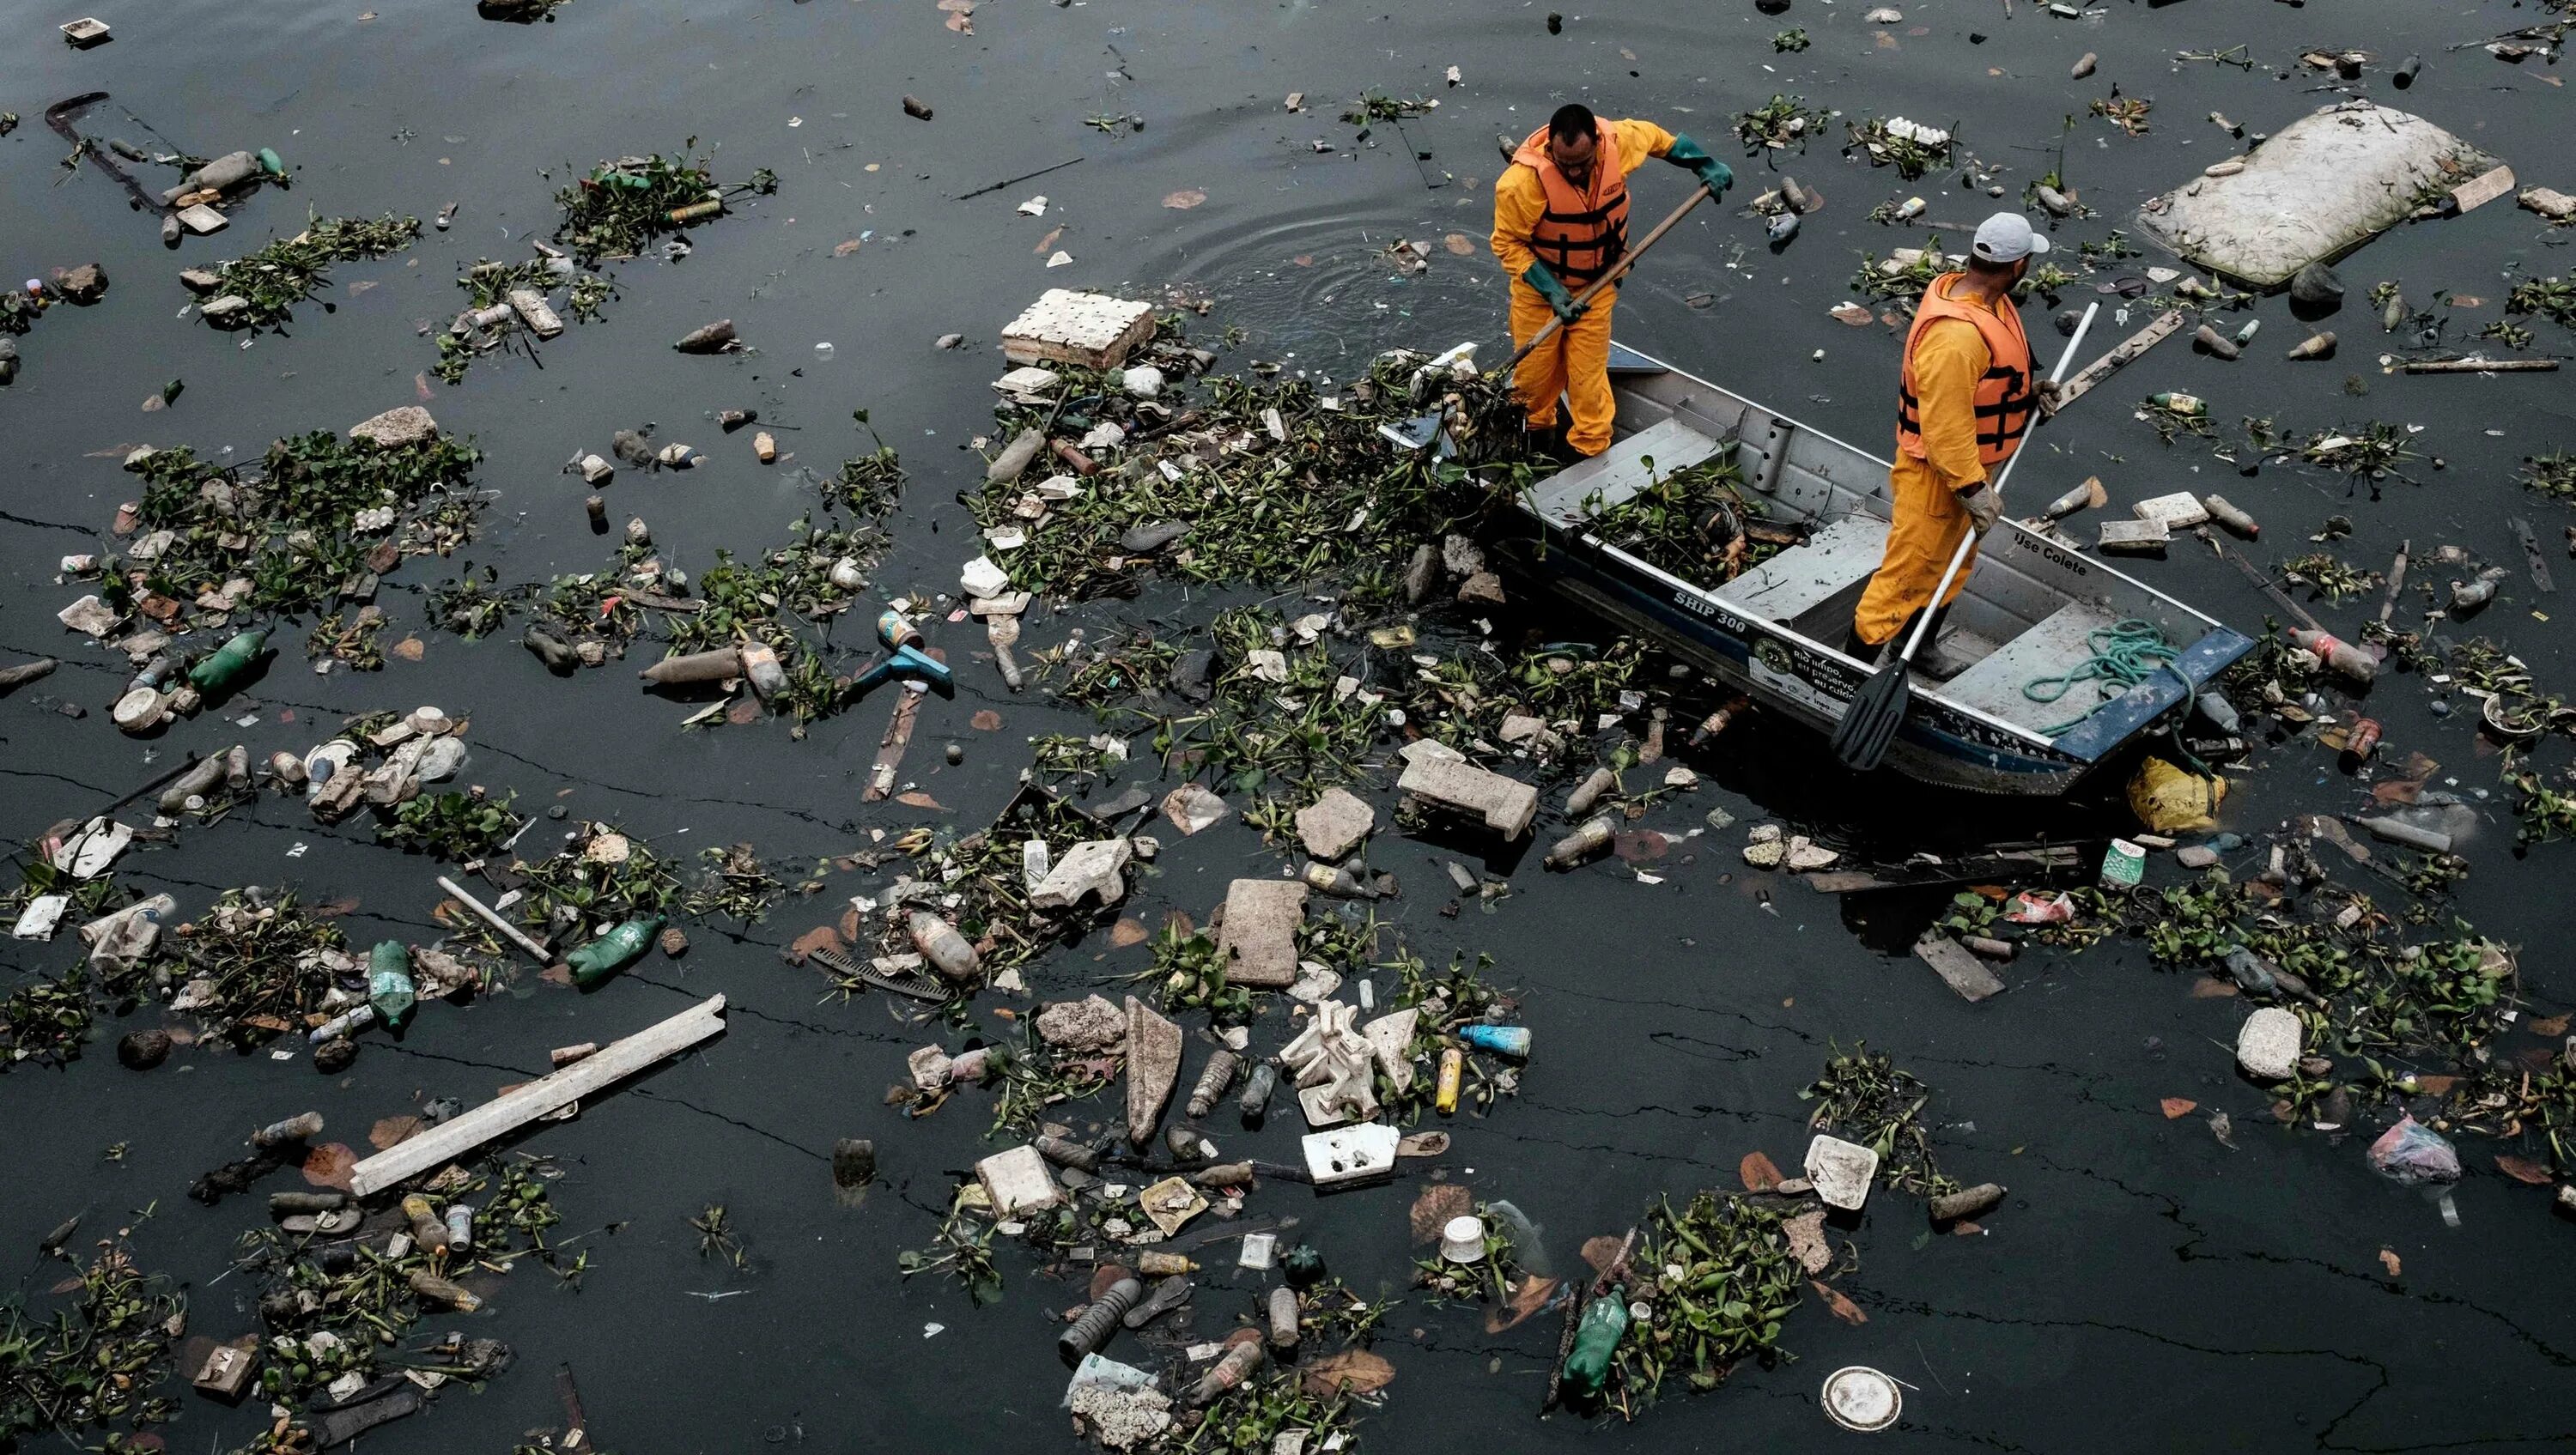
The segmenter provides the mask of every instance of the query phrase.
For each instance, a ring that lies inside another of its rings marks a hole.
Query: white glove
[[[2001,517],[2003,507],[2000,497],[1989,482],[1979,482],[1973,489],[1960,495],[1960,502],[1971,518],[1979,532],[1983,533],[1993,528]]]

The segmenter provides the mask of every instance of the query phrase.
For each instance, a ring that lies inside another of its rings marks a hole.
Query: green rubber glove
[[[1522,280],[1540,294],[1551,306],[1560,320],[1570,323],[1588,312],[1589,304],[1579,304],[1543,262],[1534,261],[1521,276]]]
[[[1713,196],[1721,196],[1731,187],[1733,179],[1731,169],[1705,152],[1698,143],[1686,135],[1676,134],[1673,144],[1665,157],[1668,162],[1691,170],[1709,189]]]

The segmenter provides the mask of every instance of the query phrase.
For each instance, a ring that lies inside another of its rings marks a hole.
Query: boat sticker
[[[1754,640],[1748,662],[1748,673],[1753,682],[1778,694],[1785,699],[1828,717],[1838,717],[1845,703],[1844,697],[1830,694],[1799,674],[1801,654],[1778,638],[1762,637]]]

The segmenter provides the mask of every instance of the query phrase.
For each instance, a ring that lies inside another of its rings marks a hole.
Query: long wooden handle
[[[1930,599],[1917,617],[1914,629],[1902,649],[1900,660],[1910,665],[1937,609],[1982,533],[1971,522]],[[2051,383],[2060,382],[2082,343],[2100,306],[2096,301],[2090,304],[2049,377]],[[1999,498],[2004,485],[2025,451],[2018,446],[1991,483]]]
[[[1596,294],[1613,285],[1653,246],[1692,209],[1715,194],[1702,181],[1693,192],[1601,277],[1586,287],[1574,300],[1578,308],[1589,303]],[[1497,372],[1508,372],[1551,336],[1566,321],[1561,317],[1551,317],[1548,322],[1510,357]]]

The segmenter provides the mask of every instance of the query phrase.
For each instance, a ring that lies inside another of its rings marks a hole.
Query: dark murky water
[[[938,590],[974,552],[955,491],[978,467],[999,325],[1044,287],[1183,285],[1249,332],[1244,352],[1342,375],[1391,343],[1437,346],[1498,331],[1502,287],[1482,246],[1496,134],[1522,135],[1567,98],[1692,130],[1761,186],[1728,137],[1731,114],[1779,90],[1856,112],[1957,122],[2016,194],[2059,146],[2060,119],[2119,87],[2155,99],[2151,135],[2079,119],[2064,145],[2069,179],[2103,215],[2057,235],[2097,239],[2141,200],[2230,152],[2215,110],[2271,131],[2328,98],[2293,57],[2311,45],[2428,57],[2404,103],[2564,190],[2570,103],[2554,71],[2444,49],[2541,18],[2532,6],[2122,4],[2052,19],[2027,1],[1901,0],[1905,21],[1875,38],[1857,0],[1802,0],[1779,21],[1733,6],[1618,5],[1548,36],[1541,8],[997,0],[956,36],[930,3],[577,1],[532,28],[478,20],[464,2],[118,6],[114,43],[87,53],[56,44],[51,13],[13,15],[0,101],[26,123],[0,145],[0,246],[10,278],[104,261],[116,284],[103,305],[48,315],[0,397],[0,658],[60,652],[65,667],[0,704],[0,804],[15,835],[90,810],[172,752],[302,748],[341,713],[433,703],[474,719],[471,779],[615,820],[672,851],[748,839],[791,866],[922,814],[857,802],[884,698],[790,743],[782,726],[680,732],[613,669],[565,683],[508,642],[441,637],[419,664],[305,676],[290,650],[249,701],[145,747],[116,735],[121,664],[71,646],[50,619],[61,554],[96,547],[128,495],[114,458],[134,442],[252,450],[408,402],[474,257],[522,257],[555,185],[539,172],[695,138],[734,176],[774,166],[780,193],[700,232],[680,263],[636,262],[606,320],[444,388],[430,406],[488,452],[480,479],[501,493],[474,557],[510,580],[594,568],[578,487],[556,472],[618,427],[715,448],[694,474],[628,474],[610,490],[690,567],[781,540],[807,500],[790,469],[759,470],[710,411],[756,405],[802,462],[829,469],[868,410],[914,471],[901,545],[879,579]],[[1814,1393],[1826,1371],[1867,1362],[1910,1384],[1889,1448],[2393,1450],[2575,1443],[2566,1247],[2545,1198],[2488,1170],[2483,1148],[2456,1194],[2463,1228],[2368,1173],[2364,1137],[2275,1128],[2225,1050],[2241,1010],[2113,945],[2073,960],[2026,956],[2010,995],[1971,1008],[1902,956],[1928,905],[1835,902],[1786,881],[1747,882],[1725,835],[1665,864],[1660,888],[1610,868],[1516,877],[1521,893],[1485,916],[1438,919],[1439,846],[1384,838],[1372,856],[1414,891],[1389,908],[1433,958],[1479,947],[1525,992],[1539,1048],[1524,1096],[1485,1122],[1461,1119],[1451,1168],[1531,1213],[1560,1265],[1661,1193],[1729,1182],[1757,1146],[1790,1163],[1804,1144],[1797,1091],[1835,1042],[1869,1041],[1936,1087],[1944,1166],[2013,1189],[1983,1238],[1921,1238],[1910,1199],[1887,1197],[1854,1240],[1866,1324],[1797,1314],[1793,1362],[1668,1405],[1633,1430],[1531,1420],[1553,1344],[1550,1320],[1489,1339],[1464,1312],[1397,1314],[1389,1352],[1401,1373],[1363,1436],[1378,1450],[1565,1445],[1790,1448],[1830,1438]],[[368,1449],[500,1449],[551,1416],[550,1367],[577,1367],[600,1441],[618,1449],[1063,1448],[1062,1377],[1042,1313],[1077,1296],[1006,1258],[1009,1293],[975,1312],[951,1285],[904,1284],[895,1249],[925,1243],[956,1175],[984,1150],[979,1095],[918,1124],[880,1105],[923,1036],[876,1004],[825,1002],[773,952],[857,884],[596,993],[543,988],[422,1015],[404,1043],[370,1043],[344,1085],[298,1062],[198,1052],[149,1077],[84,1060],[0,1078],[0,1248],[86,1209],[91,1231],[147,1204],[146,1264],[190,1280],[198,1332],[250,1326],[240,1280],[216,1281],[249,1199],[208,1211],[180,1197],[250,1126],[316,1104],[353,1140],[372,1119],[455,1094],[472,1101],[545,1065],[544,1048],[613,1037],[721,989],[731,1031],[531,1143],[569,1167],[566,1231],[622,1221],[578,1294],[512,1278],[489,1325],[523,1364],[480,1394],[368,1437]],[[2515,569],[2478,629],[2519,650],[2547,685],[2569,680],[2502,517],[2522,513],[2553,541],[2566,512],[2518,491],[2523,454],[2566,443],[2564,377],[2383,377],[2356,298],[2334,365],[2276,361],[2298,334],[2278,298],[2247,362],[2167,346],[2051,430],[2049,470],[2023,476],[2030,499],[2098,471],[2120,499],[2222,485],[2289,555],[2328,512],[2350,512],[2348,560],[2383,564],[2400,540],[2458,543]],[[1818,151],[1794,161],[1831,200],[1785,256],[1707,207],[1646,268],[1621,307],[1623,337],[1873,448],[1882,448],[1896,346],[1827,318],[1860,251],[1906,242],[1863,216],[1878,199],[1920,189],[1952,219],[1988,205]],[[436,935],[428,864],[269,799],[121,871],[199,911],[219,888],[291,880],[314,899],[354,895],[350,939]],[[1918,844],[2017,833],[2050,820],[2107,832],[2118,811],[1884,797],[1835,778],[1810,745],[1758,727],[1693,760],[1716,785],[1651,822],[1678,829],[1716,806]],[[300,169],[174,258],[104,176],[59,167],[49,103],[92,89],[195,152],[273,145]],[[339,268],[321,307],[248,349],[177,314],[172,275],[326,216],[462,206],[407,256]],[[2416,447],[2449,466],[2362,500],[2337,479],[2281,467],[2235,475],[2189,443],[2166,449],[2125,412],[2160,388],[2286,430],[2390,418],[2424,426]],[[996,809],[1034,733],[1077,721],[965,670],[926,710],[905,774],[972,825]],[[2528,212],[2402,229],[2344,266],[2485,301],[2454,309],[2454,338],[2496,317],[2516,270],[2565,271]],[[2564,847],[2510,854],[2511,821],[2494,803],[2459,907],[2482,931],[2527,946],[2523,972],[2543,1011],[2569,996]],[[1363,1288],[1403,1280],[1405,1189],[1314,1202],[1265,1190]],[[1202,913],[1271,858],[1235,823],[1171,848],[1135,903]],[[2321,748],[2271,752],[2229,808],[2231,826],[2364,799]],[[2494,785],[2466,719],[2424,712],[2419,683],[2393,673],[2374,696],[2397,753],[2420,748],[2466,791]],[[2243,626],[2262,606],[2231,569],[2186,546],[2145,577]],[[1353,147],[1333,115],[1369,88],[1440,96],[1434,113]],[[836,1211],[825,1158],[836,1137],[877,1139],[888,1180],[861,1212]],[[749,1277],[701,1261],[682,1219],[715,1199],[750,1236]],[[1087,942],[1031,977],[1040,995],[1072,993],[1144,962]],[[1462,233],[1476,253],[1401,277],[1376,256],[1392,239]],[[730,315],[759,353],[711,361],[665,347],[688,327]],[[174,1448],[220,1448],[254,1424],[191,1398]],[[1206,1278],[1196,1328],[1220,1330],[1251,1295]],[[387,592],[391,637],[419,624],[414,563]],[[2257,70],[2174,64],[2177,50],[2249,45]],[[13,971],[60,968],[67,944],[0,948]],[[1284,1159],[1293,1116],[1227,1147]],[[2230,1112],[2235,1149],[2159,1097]],[[1072,157],[1081,165],[966,201],[960,194]],[[1641,174],[1648,215],[1680,189],[1660,168]],[[1171,597],[1092,609],[1102,620],[1176,609]],[[187,391],[166,414],[135,403],[175,377]],[[1815,48],[1775,56],[1768,37],[1802,24]],[[1086,115],[1142,115],[1141,133],[1093,131]],[[1071,623],[1041,615],[1028,640],[1049,644]]]

